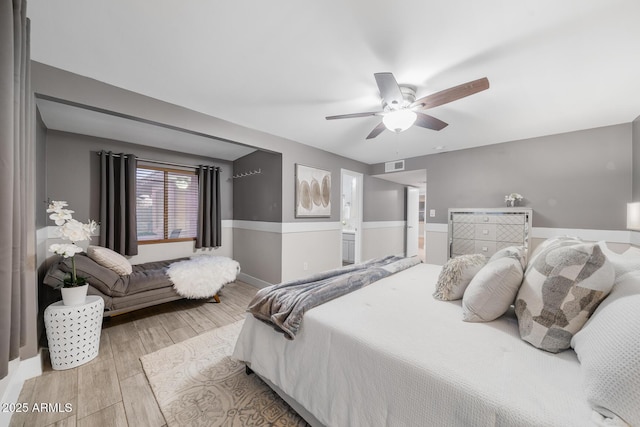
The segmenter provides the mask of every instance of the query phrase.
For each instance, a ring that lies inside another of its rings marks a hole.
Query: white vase
[[[61,288],[63,303],[66,306],[71,306],[84,304],[85,302],[88,289],[88,284],[74,287],[65,287]]]

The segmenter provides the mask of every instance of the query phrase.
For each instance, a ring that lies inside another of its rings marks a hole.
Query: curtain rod
[[[161,164],[179,167],[189,168],[193,169],[197,169],[199,166],[181,164],[177,163],[163,161],[148,159],[140,158],[136,158],[136,160],[144,162],[151,163]],[[111,154],[115,157],[121,157],[121,155],[119,154]],[[222,172],[222,168],[221,167],[213,166],[217,168]],[[101,156],[102,152],[95,153],[99,156]]]

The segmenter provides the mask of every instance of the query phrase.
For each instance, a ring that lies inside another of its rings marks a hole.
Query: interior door
[[[419,241],[419,189],[414,187],[407,187],[406,194],[406,236],[405,240],[406,244],[406,256],[414,256],[418,255]]]
[[[363,211],[363,174],[345,169],[341,169],[341,176],[342,201],[341,206],[341,219],[343,230],[342,248],[343,254],[342,259],[344,264],[345,259],[349,258],[350,263],[358,263],[362,261],[362,233]],[[350,256],[346,257],[345,249]]]

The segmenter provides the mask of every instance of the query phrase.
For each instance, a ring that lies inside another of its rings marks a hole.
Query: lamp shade
[[[384,115],[383,120],[384,125],[387,129],[398,133],[403,131],[407,129],[412,126],[415,122],[417,117],[416,113],[408,109],[402,109],[398,110],[392,111]]]
[[[636,202],[632,203],[627,203],[627,229],[640,231],[640,202]]]

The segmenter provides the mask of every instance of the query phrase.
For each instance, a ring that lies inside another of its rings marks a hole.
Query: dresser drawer
[[[532,224],[532,210],[525,208],[489,208],[485,209],[477,208],[466,208],[454,209],[450,208],[448,214],[449,219],[448,229],[449,257],[467,254],[482,254],[489,257],[499,250],[509,246],[523,246],[528,249]]]
[[[452,256],[455,256],[467,254],[472,254],[476,253],[475,244],[475,240],[469,239],[453,239],[452,242],[451,252]]]
[[[476,222],[476,215],[474,214],[454,214],[453,213],[452,218],[453,223],[472,223]]]
[[[497,215],[491,214],[475,214],[474,217],[474,222],[478,224],[492,224],[496,223],[497,219]]]
[[[495,241],[481,241],[475,240],[475,253],[483,254],[487,257],[491,256],[497,251],[497,246]]]
[[[496,241],[519,243],[517,244],[524,244],[525,236],[525,230],[524,225],[512,225],[496,224]]]
[[[485,240],[496,241],[496,224],[475,224],[475,240]]]
[[[458,223],[452,223],[452,234],[454,239],[475,239],[475,233],[476,225],[473,223],[463,222]]]
[[[520,224],[524,225],[526,221],[526,214],[504,214],[502,215],[496,215],[495,223],[500,224],[511,224],[516,225]]]

